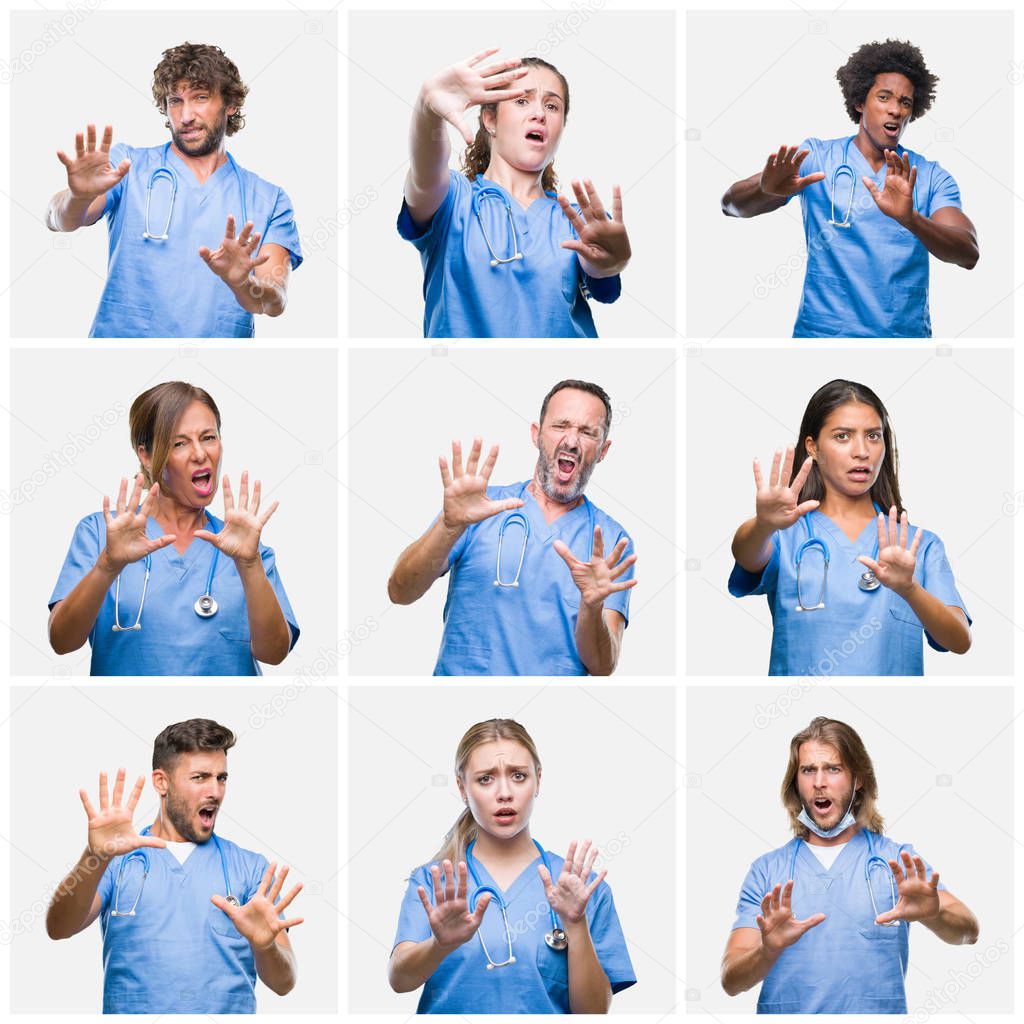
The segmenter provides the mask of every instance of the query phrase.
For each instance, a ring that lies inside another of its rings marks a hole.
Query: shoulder
[[[290,200],[283,186],[265,179],[242,165],[232,156],[231,158],[243,182],[260,196],[272,201],[282,195],[289,204]]]
[[[891,837],[877,833],[871,833],[871,839],[877,854],[887,859],[896,859],[901,851],[913,849],[913,844],[896,840]]]
[[[111,154],[118,153],[122,159],[127,158],[135,165],[161,165],[164,158],[165,148],[164,144],[148,147],[136,147],[122,141],[113,143],[111,147]]]
[[[262,854],[245,848],[231,840],[217,834],[216,841],[210,840],[213,850],[216,854],[216,843],[218,842],[226,858],[243,863],[249,868],[259,867],[262,872],[268,862],[266,857]]]
[[[105,519],[102,511],[98,511],[89,514],[80,519],[76,526],[75,534],[76,538],[95,537],[99,537],[105,535]]]
[[[794,837],[782,846],[766,852],[757,857],[751,864],[750,873],[755,874],[771,874],[773,866],[781,860],[791,858],[797,847],[798,840]]]
[[[615,519],[587,498],[587,500],[593,511],[595,524],[601,527],[602,533],[608,536],[613,535],[617,535],[628,534],[624,527]]]
[[[487,487],[487,496],[494,500],[499,500],[511,497],[519,498],[525,494],[525,490],[530,481],[522,481],[504,485],[490,486]]]

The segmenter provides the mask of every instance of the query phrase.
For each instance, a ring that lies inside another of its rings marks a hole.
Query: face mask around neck
[[[809,830],[820,838],[827,839],[834,838],[850,827],[856,824],[856,819],[852,812],[852,808],[856,798],[856,780],[854,780],[854,787],[849,807],[839,823],[830,829],[825,830],[817,826],[808,812],[805,805],[796,819]]]

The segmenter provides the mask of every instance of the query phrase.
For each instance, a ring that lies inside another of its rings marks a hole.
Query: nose
[[[815,775],[814,784],[815,789],[819,789],[823,788],[827,777],[823,770],[819,770]]]
[[[498,778],[497,787],[497,797],[499,801],[508,802],[513,799],[512,789],[511,784],[507,777],[503,776]]]
[[[866,439],[862,437],[855,437],[853,444],[853,449],[852,453],[855,458],[862,459],[868,458],[869,452]]]
[[[205,461],[206,453],[199,439],[195,439],[190,446],[190,457],[195,461],[200,462]]]

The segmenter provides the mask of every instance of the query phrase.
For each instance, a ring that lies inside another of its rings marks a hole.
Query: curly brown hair
[[[205,88],[220,95],[226,107],[234,107],[236,111],[227,117],[226,135],[231,136],[242,129],[245,123],[242,106],[249,90],[243,82],[237,67],[218,46],[185,42],[164,51],[160,62],[155,69],[152,89],[155,105],[160,112],[166,114],[166,100],[180,82],[185,81],[193,88]],[[169,119],[164,125],[170,128]]]
[[[889,73],[899,73],[908,79],[914,87],[913,107],[911,120],[917,119],[929,110],[935,98],[935,87],[939,80],[927,67],[920,49],[907,41],[887,39],[883,42],[875,41],[863,44],[835,74],[843,93],[845,105],[851,120],[859,124],[862,115],[855,107],[864,103],[878,75]]]
[[[472,144],[466,148],[462,161],[462,169],[471,182],[485,172],[490,163],[491,155],[490,135],[484,125],[483,115],[486,110],[496,114],[496,104],[485,104],[481,106],[478,131]],[[564,104],[563,123],[567,122],[569,110],[569,88],[567,80],[557,68],[539,57],[523,57],[520,62],[521,66],[536,66],[548,69],[558,77],[564,90]],[[542,177],[542,189],[547,192],[557,191],[558,181],[552,162],[545,167]]]

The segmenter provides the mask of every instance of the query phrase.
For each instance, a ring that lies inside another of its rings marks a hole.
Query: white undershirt
[[[194,842],[184,841],[180,842],[166,841],[166,846],[181,866],[197,846]]]
[[[846,842],[839,844],[829,846],[821,845],[814,845],[805,841],[805,845],[811,850],[826,870],[830,869],[840,854],[847,844]]]

